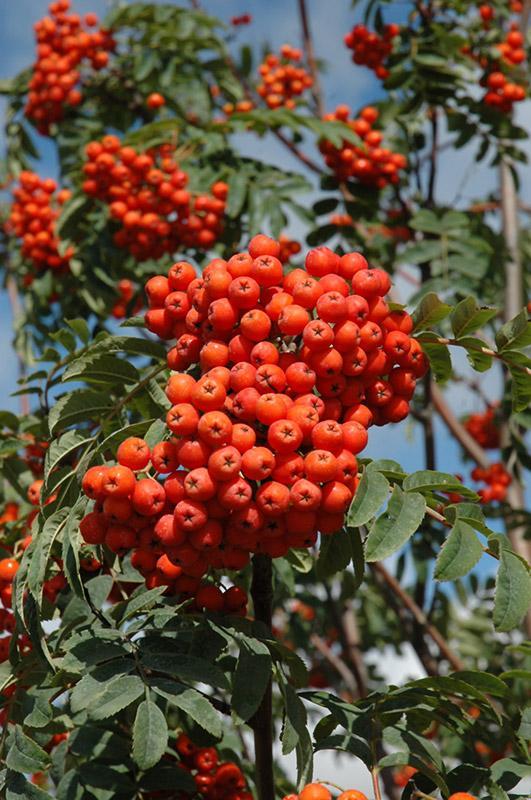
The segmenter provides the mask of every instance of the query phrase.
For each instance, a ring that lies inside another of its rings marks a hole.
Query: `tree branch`
[[[449,431],[457,440],[461,445],[467,454],[480,466],[486,469],[492,464],[486,452],[470,434],[454,414],[446,402],[443,393],[437,385],[432,382],[431,389],[431,398],[434,408],[446,426]]]
[[[312,93],[319,117],[323,117],[325,112],[323,97],[320,83],[318,67],[316,61],[306,4],[306,0],[298,0],[299,12],[302,30],[303,44],[307,62],[313,79]]]
[[[255,763],[255,781],[259,800],[272,800],[275,796],[273,765],[273,734],[272,711],[272,684],[270,680],[259,707],[250,722],[254,735]],[[262,554],[254,554],[252,561],[252,575],[251,594],[253,601],[255,619],[263,623],[271,632],[272,616],[272,561],[269,556]]]
[[[459,671],[464,669],[464,665],[460,658],[454,653],[442,635],[435,626],[431,624],[422,610],[405,590],[401,586],[394,576],[380,563],[375,563],[370,565],[371,569],[383,579],[387,585],[400,601],[408,610],[415,620],[417,624],[421,626],[429,637],[435,642],[441,653],[455,671]]]
[[[319,635],[314,633],[310,638],[311,644],[320,652],[324,659],[328,662],[341,678],[349,691],[352,699],[356,698],[359,694],[357,688],[357,683],[354,675],[343,660],[337,655],[333,651]]]

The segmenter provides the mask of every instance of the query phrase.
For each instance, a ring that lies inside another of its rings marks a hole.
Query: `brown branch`
[[[316,60],[306,4],[306,0],[298,0],[299,12],[301,22],[303,43],[304,48],[309,69],[313,79],[312,93],[319,117],[323,117],[325,112],[323,97],[320,83],[318,66]]]
[[[356,679],[353,673],[346,664],[326,643],[319,635],[314,633],[310,638],[311,644],[320,652],[323,657],[337,673],[341,678],[349,691],[351,700],[358,696]]]
[[[470,434],[454,414],[446,402],[444,395],[440,388],[434,383],[432,383],[431,390],[431,397],[434,408],[446,426],[449,431],[457,440],[461,445],[467,454],[480,466],[485,469],[492,464],[486,452]]]
[[[403,588],[393,575],[380,563],[375,563],[370,565],[371,569],[383,579],[387,585],[400,601],[409,611],[418,625],[422,627],[427,635],[435,642],[441,653],[455,671],[459,671],[464,669],[464,665],[460,658],[454,653],[442,635],[435,626],[431,624],[423,611]]]
[[[257,790],[258,800],[272,800],[275,796],[273,764],[273,734],[272,711],[272,684],[270,679],[268,686],[257,710],[250,722],[254,735],[255,765],[255,781]],[[255,619],[261,622],[271,631],[272,619],[272,561],[269,556],[262,554],[254,554],[252,561],[252,575],[251,594],[253,601]]]
[[[302,151],[279,130],[273,128],[272,132],[279,141],[284,144],[290,152],[310,170],[319,175],[323,175],[325,174],[324,170]]]
[[[22,316],[22,310],[15,280],[11,275],[8,275],[6,281],[7,292],[13,318],[14,327],[17,328],[17,320]],[[20,379],[24,379],[26,374],[26,365],[23,356],[16,346],[15,351],[17,359],[18,373]],[[25,416],[29,415],[30,411],[29,395],[21,394],[19,399],[21,414]]]

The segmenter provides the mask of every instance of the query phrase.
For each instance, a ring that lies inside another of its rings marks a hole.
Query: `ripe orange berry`
[[[15,559],[11,558],[5,558],[0,560],[0,580],[8,582],[12,582],[19,568],[19,563]]]
[[[299,800],[332,800],[332,796],[329,790],[321,784],[317,783],[313,783],[306,786],[299,795]]]
[[[145,468],[148,464],[150,460],[150,451],[148,445],[143,439],[135,437],[129,437],[120,444],[117,453],[117,459],[120,465],[128,467],[133,470],[140,470]]]

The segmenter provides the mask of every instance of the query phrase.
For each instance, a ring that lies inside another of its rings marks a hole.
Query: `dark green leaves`
[[[444,319],[450,314],[451,307],[441,301],[435,293],[430,292],[423,297],[413,314],[414,325],[416,332],[430,328]]]
[[[351,560],[355,559],[359,570],[363,571],[363,565],[359,563],[359,534],[354,530],[350,530],[342,529],[336,533],[321,536],[319,555],[316,565],[316,573],[318,578],[322,580],[343,570],[348,566]]]
[[[133,759],[141,770],[148,770],[159,762],[166,749],[168,738],[168,728],[164,714],[153,701],[146,699],[138,706],[133,728],[133,747],[132,751]]]
[[[32,740],[24,734],[19,725],[14,728],[13,740],[6,758],[6,763],[9,768],[17,772],[24,773],[29,773],[45,769],[50,763],[50,757],[43,749]]]
[[[91,675],[87,675],[77,684],[72,693],[71,700],[72,709],[76,712],[82,710],[86,710],[94,720],[102,720],[115,714],[128,706],[140,697],[144,690],[143,683],[138,676],[124,674],[98,681]]]
[[[400,487],[395,486],[386,511],[383,515],[377,518],[371,527],[365,543],[365,557],[368,562],[379,561],[389,556],[401,547],[419,527],[424,517],[426,505],[424,497],[416,492],[404,492]]]
[[[256,640],[246,638],[242,642],[233,682],[232,709],[236,717],[245,722],[251,718],[258,708],[271,679],[272,664],[270,652],[266,645]]]
[[[202,728],[217,739],[221,738],[222,732],[222,723],[219,715],[212,705],[208,698],[196,690],[173,681],[161,678],[156,678],[151,681],[150,686],[155,692],[166,699]]]

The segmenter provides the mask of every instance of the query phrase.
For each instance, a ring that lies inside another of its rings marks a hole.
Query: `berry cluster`
[[[287,44],[281,47],[280,56],[272,53],[266,56],[264,61],[258,69],[263,81],[257,85],[257,92],[265,101],[268,107],[274,109],[282,106],[292,110],[296,104],[294,98],[302,95],[304,91],[313,85],[313,78],[304,67],[299,65],[302,58],[302,51]]]
[[[512,23],[504,41],[495,46],[500,55],[500,62],[495,61],[489,62],[485,73],[480,83],[487,90],[482,100],[485,104],[497,109],[503,113],[508,113],[512,110],[514,103],[523,101],[526,97],[526,90],[524,86],[508,78],[502,70],[502,66],[509,70],[513,70],[516,66],[524,63],[526,59],[526,52],[524,48],[524,36],[518,28],[516,23]]]
[[[175,748],[181,759],[181,766],[193,775],[198,794],[209,800],[253,800],[252,795],[248,790],[245,778],[239,766],[233,762],[220,762],[218,753],[215,747],[197,747],[186,734],[180,734],[177,738]],[[179,795],[184,800],[190,796],[186,792]]]
[[[391,183],[397,183],[399,179],[399,172],[407,167],[407,160],[405,156],[382,147],[383,132],[373,129],[379,115],[377,109],[370,106],[363,109],[357,118],[349,119],[350,111],[349,106],[341,105],[336,108],[335,112],[325,116],[325,120],[337,120],[345,123],[364,141],[360,147],[344,139],[340,149],[325,139],[321,141],[319,147],[328,167],[332,169],[340,182],[353,178],[363,183],[380,189]]]
[[[490,449],[498,449],[500,446],[500,431],[495,416],[495,408],[489,407],[486,411],[472,414],[465,420],[465,427],[468,432],[483,448]]]
[[[114,318],[119,319],[125,318],[127,314],[127,307],[133,298],[135,293],[135,288],[132,282],[128,279],[122,279],[118,282],[117,289],[118,287],[119,298],[112,308],[111,312]],[[142,304],[139,298],[131,313],[135,314],[139,312],[142,307]]]
[[[388,77],[389,73],[385,63],[393,48],[393,39],[399,35],[400,27],[396,24],[389,24],[384,26],[382,35],[368,30],[365,25],[357,24],[344,38],[345,45],[352,51],[352,60],[355,64],[366,66],[372,70],[378,78],[384,80]]]
[[[332,795],[328,788],[321,783],[316,782],[306,785],[299,794],[290,794],[283,798],[283,800],[332,800]],[[368,800],[367,796],[358,790],[350,789],[340,793],[335,800]]]
[[[231,17],[231,24],[236,27],[247,25],[252,22],[252,17],[249,13],[245,13],[238,16]]]
[[[86,148],[87,161],[83,168],[86,178],[82,185],[85,193],[109,203],[111,217],[120,223],[120,227],[114,234],[114,243],[119,247],[126,248],[136,259],[159,258],[182,247],[197,248],[209,248],[214,244],[221,232],[228,187],[226,183],[218,182],[211,187],[212,194],[193,194],[187,188],[189,176],[173,158],[174,148],[169,144],[141,153],[129,146],[122,146],[118,137],[109,134],[100,141],[91,141]]]
[[[83,477],[83,490],[96,504],[79,526],[87,544],[104,544],[120,556],[133,549],[132,562],[150,586],[167,585],[169,592],[195,597],[195,608],[240,613],[246,609],[246,595],[235,587],[224,592],[200,581],[209,569],[242,569],[254,551],[280,558],[292,547],[313,547],[319,533],[330,534],[340,529],[357,484],[357,455],[367,445],[369,425],[396,422],[406,418],[417,378],[425,373],[428,364],[418,342],[410,337],[413,322],[406,312],[390,311],[383,298],[391,286],[387,272],[370,268],[361,253],[350,253],[340,257],[325,247],[308,252],[305,268],[283,273],[278,242],[260,234],[251,241],[248,251],[210,262],[199,280],[190,264],[178,261],[165,276],[152,277],[145,286],[150,309],[146,312],[146,327],[164,339],[177,339],[168,354],[168,365],[173,371],[165,391],[172,405],[165,418],[171,437],[150,449],[142,439],[127,439],[118,449],[116,466],[94,466]]]
[[[291,240],[288,236],[282,235],[279,238],[279,242],[280,248],[278,258],[283,264],[290,261],[291,257],[297,254],[301,251],[301,246],[299,242],[295,240]]]
[[[471,476],[474,481],[486,483],[488,487],[478,490],[481,499],[481,503],[486,504],[496,501],[502,501],[506,499],[507,489],[512,480],[510,475],[501,463],[495,463],[486,468],[476,467],[471,471]]]
[[[33,172],[23,171],[20,175],[20,186],[12,190],[14,199],[6,225],[6,232],[22,241],[22,255],[30,261],[35,271],[39,272],[50,269],[56,272],[64,272],[68,270],[69,262],[75,251],[69,246],[61,256],[59,249],[60,242],[55,233],[55,224],[60,212],[60,207],[70,198],[70,192],[64,189],[58,191],[56,182],[51,179],[43,179]]]
[[[58,0],[49,5],[50,16],[45,17],[34,24],[37,46],[37,59],[33,67],[33,74],[29,83],[29,91],[25,108],[25,115],[35,122],[40,133],[49,135],[50,125],[64,118],[65,106],[77,106],[82,100],[82,93],[77,87],[80,80],[79,67],[87,60],[95,71],[107,66],[110,51],[114,49],[114,41],[109,31],[99,29],[92,32],[88,29],[98,26],[98,17],[92,13],[86,14],[83,21],[77,14],[68,14],[70,0]]]

